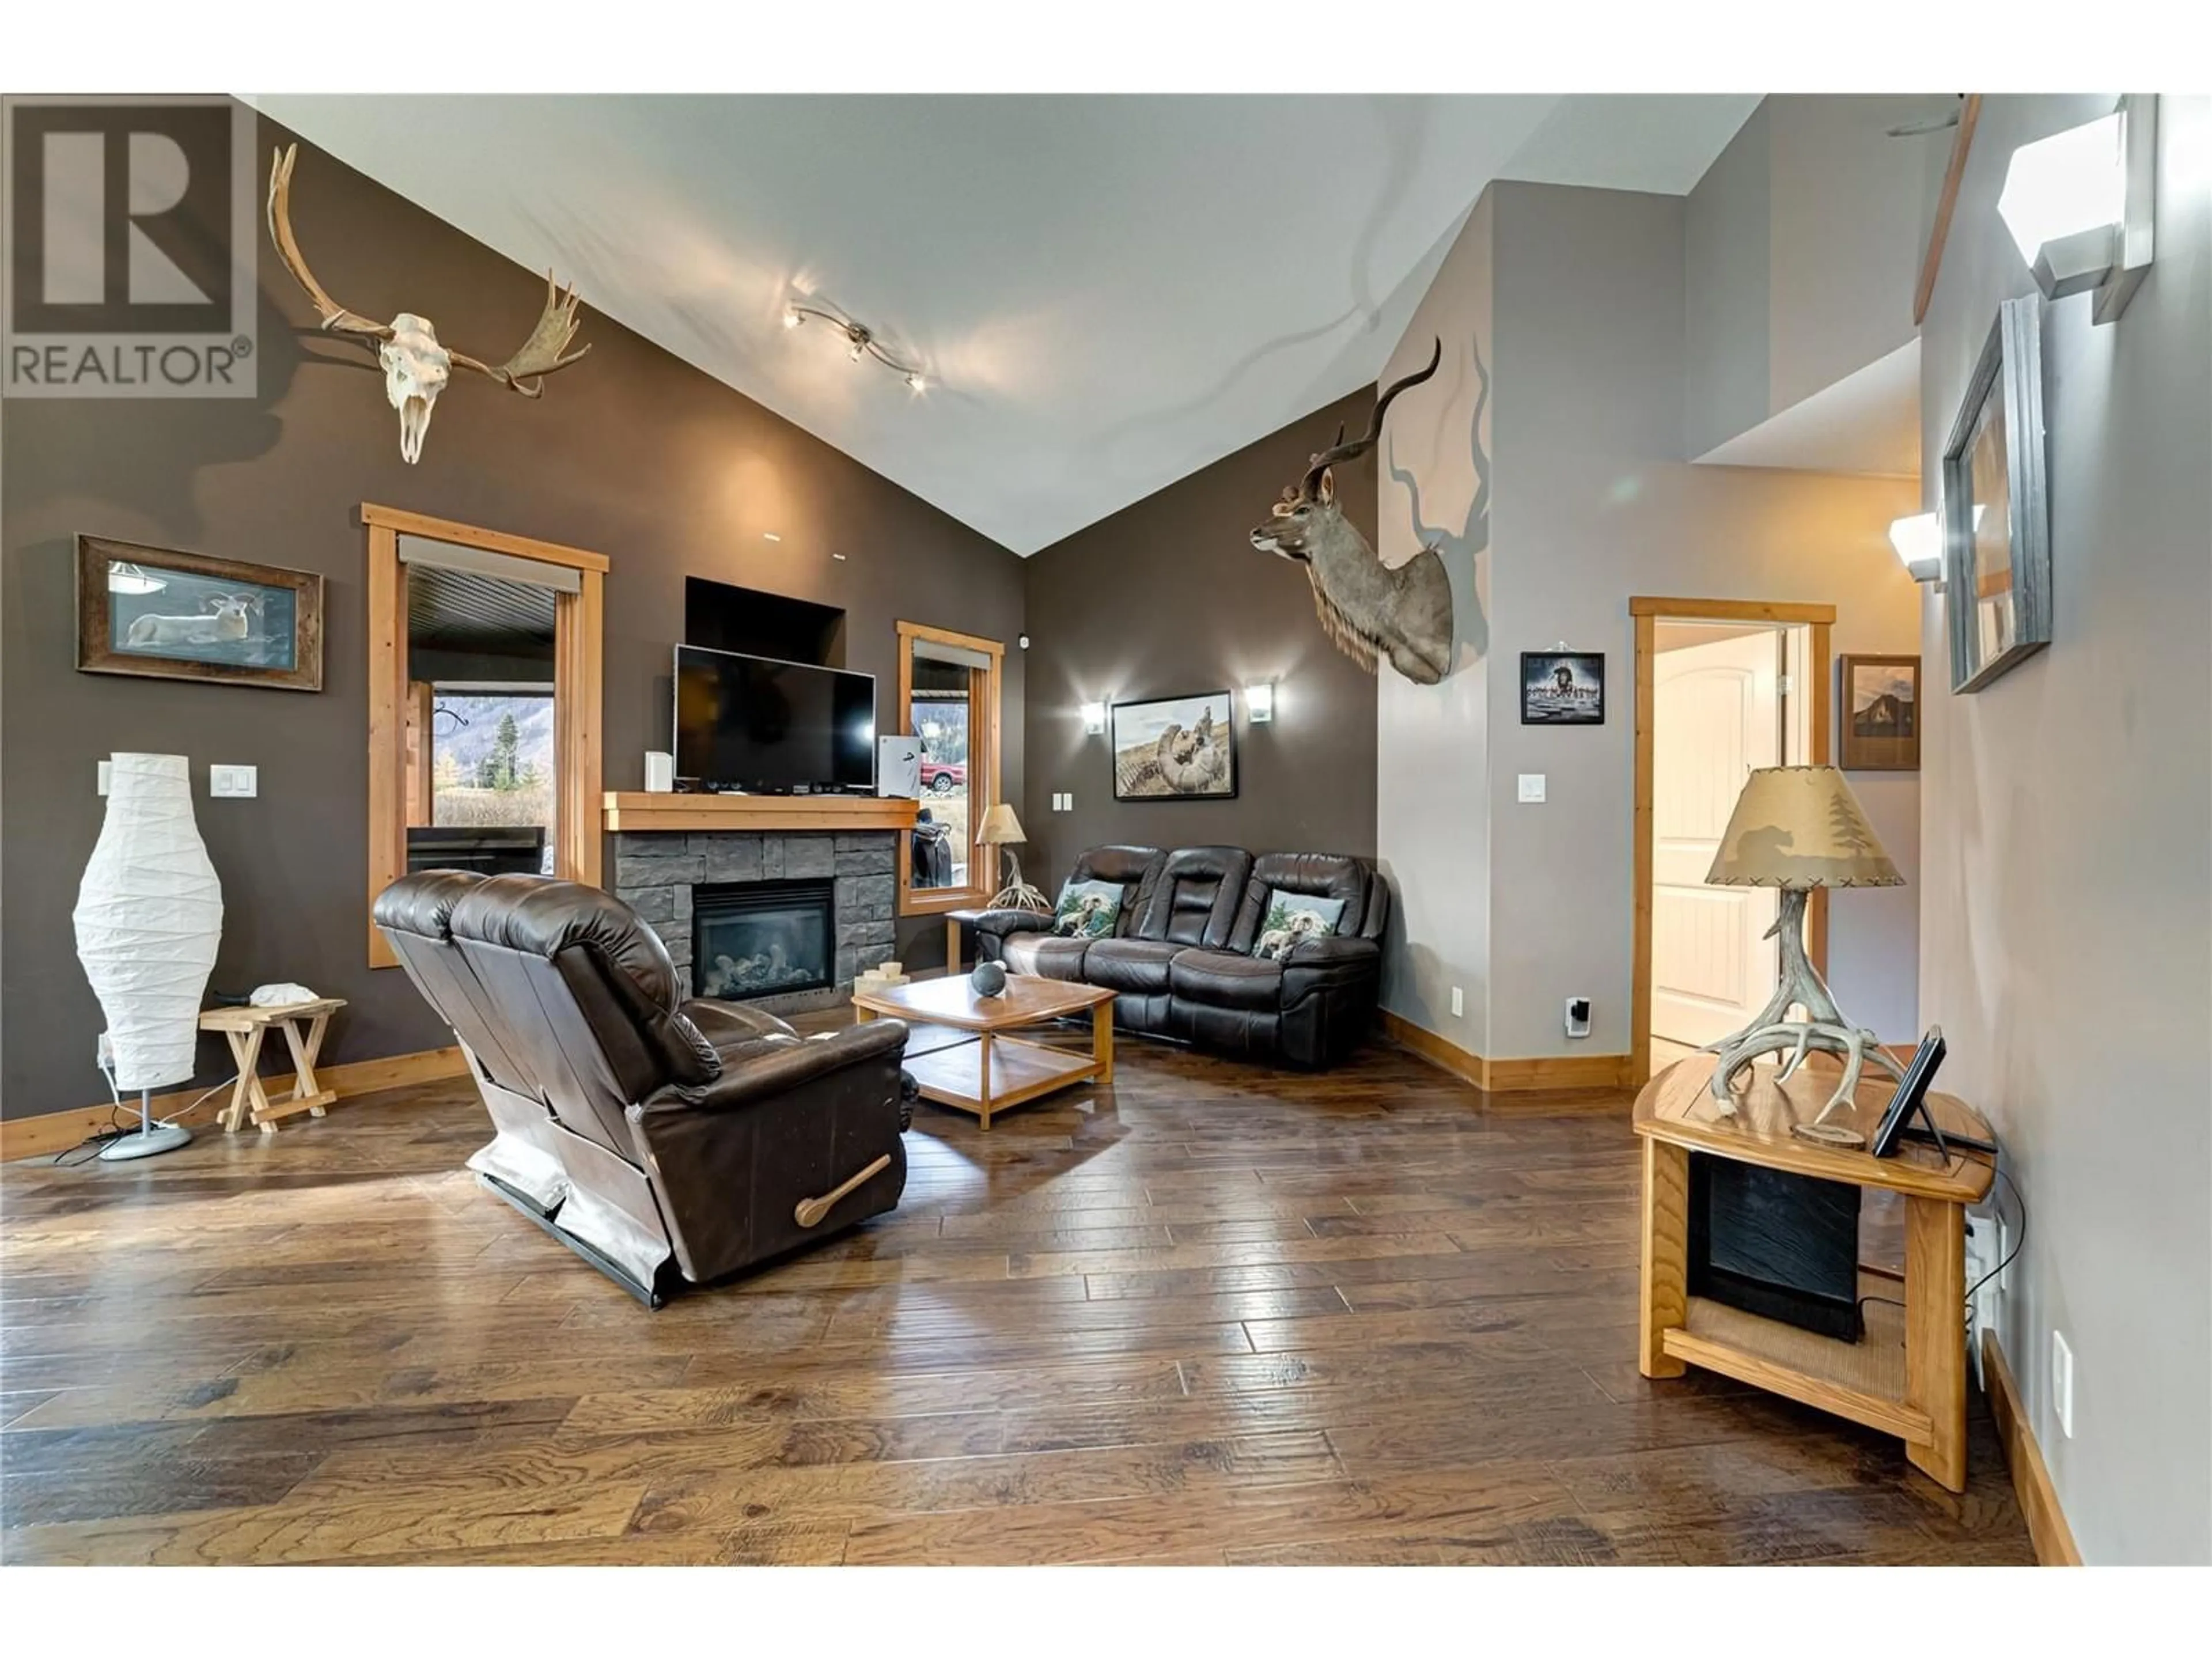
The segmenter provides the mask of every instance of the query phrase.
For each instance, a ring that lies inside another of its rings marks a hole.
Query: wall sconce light
[[[1244,688],[1249,721],[1254,725],[1271,723],[1274,710],[1274,687],[1273,683],[1260,683]]]
[[[1081,713],[1085,735],[1096,735],[1103,733],[1106,728],[1107,712],[1105,703],[1099,702],[1089,702],[1081,705]]]
[[[920,392],[927,389],[927,378],[919,368],[908,364],[889,353],[867,327],[833,311],[794,301],[786,305],[781,319],[785,330],[796,330],[811,319],[825,321],[845,337],[848,360],[857,362],[870,357],[901,376],[911,391]]]
[[[2128,94],[2112,114],[2021,147],[2010,158],[1997,209],[2046,299],[2095,290],[2092,319],[2098,325],[2118,320],[2153,260],[2157,94]]]
[[[1942,530],[1939,514],[1932,511],[1898,519],[1889,526],[1888,537],[1900,560],[1917,583],[1940,580],[1942,573]]]

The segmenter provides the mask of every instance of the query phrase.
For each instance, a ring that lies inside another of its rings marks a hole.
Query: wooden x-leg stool
[[[270,1007],[222,1007],[203,1012],[199,1028],[225,1034],[239,1073],[229,1103],[219,1115],[226,1133],[237,1132],[249,1118],[265,1134],[276,1133],[279,1119],[304,1111],[320,1118],[337,1094],[319,1085],[313,1069],[331,1014],[346,1006],[343,999],[325,998],[302,1003]],[[257,1069],[264,1037],[272,1026],[283,1031],[296,1073],[291,1091],[272,1101]]]

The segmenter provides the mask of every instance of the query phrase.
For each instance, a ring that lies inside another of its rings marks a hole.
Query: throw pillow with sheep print
[[[1302,939],[1328,937],[1335,934],[1345,908],[1345,901],[1291,894],[1277,890],[1271,894],[1266,919],[1254,945],[1253,955],[1262,959],[1281,960]]]
[[[1112,933],[1122,903],[1123,889],[1116,884],[1096,881],[1079,882],[1069,881],[1063,885],[1055,907],[1053,932],[1059,936],[1088,939],[1104,937]]]

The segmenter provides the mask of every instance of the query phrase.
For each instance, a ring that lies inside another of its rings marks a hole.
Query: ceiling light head
[[[787,307],[782,314],[781,319],[782,326],[787,330],[796,329],[801,325],[805,319],[803,314],[794,307]]]
[[[2112,322],[2122,313],[2151,259],[2155,159],[2156,95],[2131,94],[2113,113],[2022,146],[2009,159],[1997,210],[2046,299],[2094,290],[2094,321]]]
[[[906,385],[913,391],[918,393],[927,390],[926,378],[919,371],[908,372],[905,376]]]

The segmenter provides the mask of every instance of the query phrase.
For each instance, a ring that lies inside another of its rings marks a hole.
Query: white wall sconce
[[[1893,546],[1915,582],[1927,582],[1939,580],[1942,574],[1942,531],[1939,514],[1929,512],[1898,519],[1892,523],[1887,532]]]
[[[1273,722],[1274,710],[1274,687],[1273,683],[1260,683],[1244,688],[1249,724],[1256,725]]]
[[[1089,702],[1081,705],[1081,714],[1085,735],[1096,735],[1103,733],[1106,728],[1107,714],[1106,706],[1103,702]]]
[[[2118,319],[2153,260],[2157,94],[2127,94],[2112,114],[2022,146],[2011,155],[1997,210],[2047,300],[2094,290],[2093,321],[2100,325]]]

